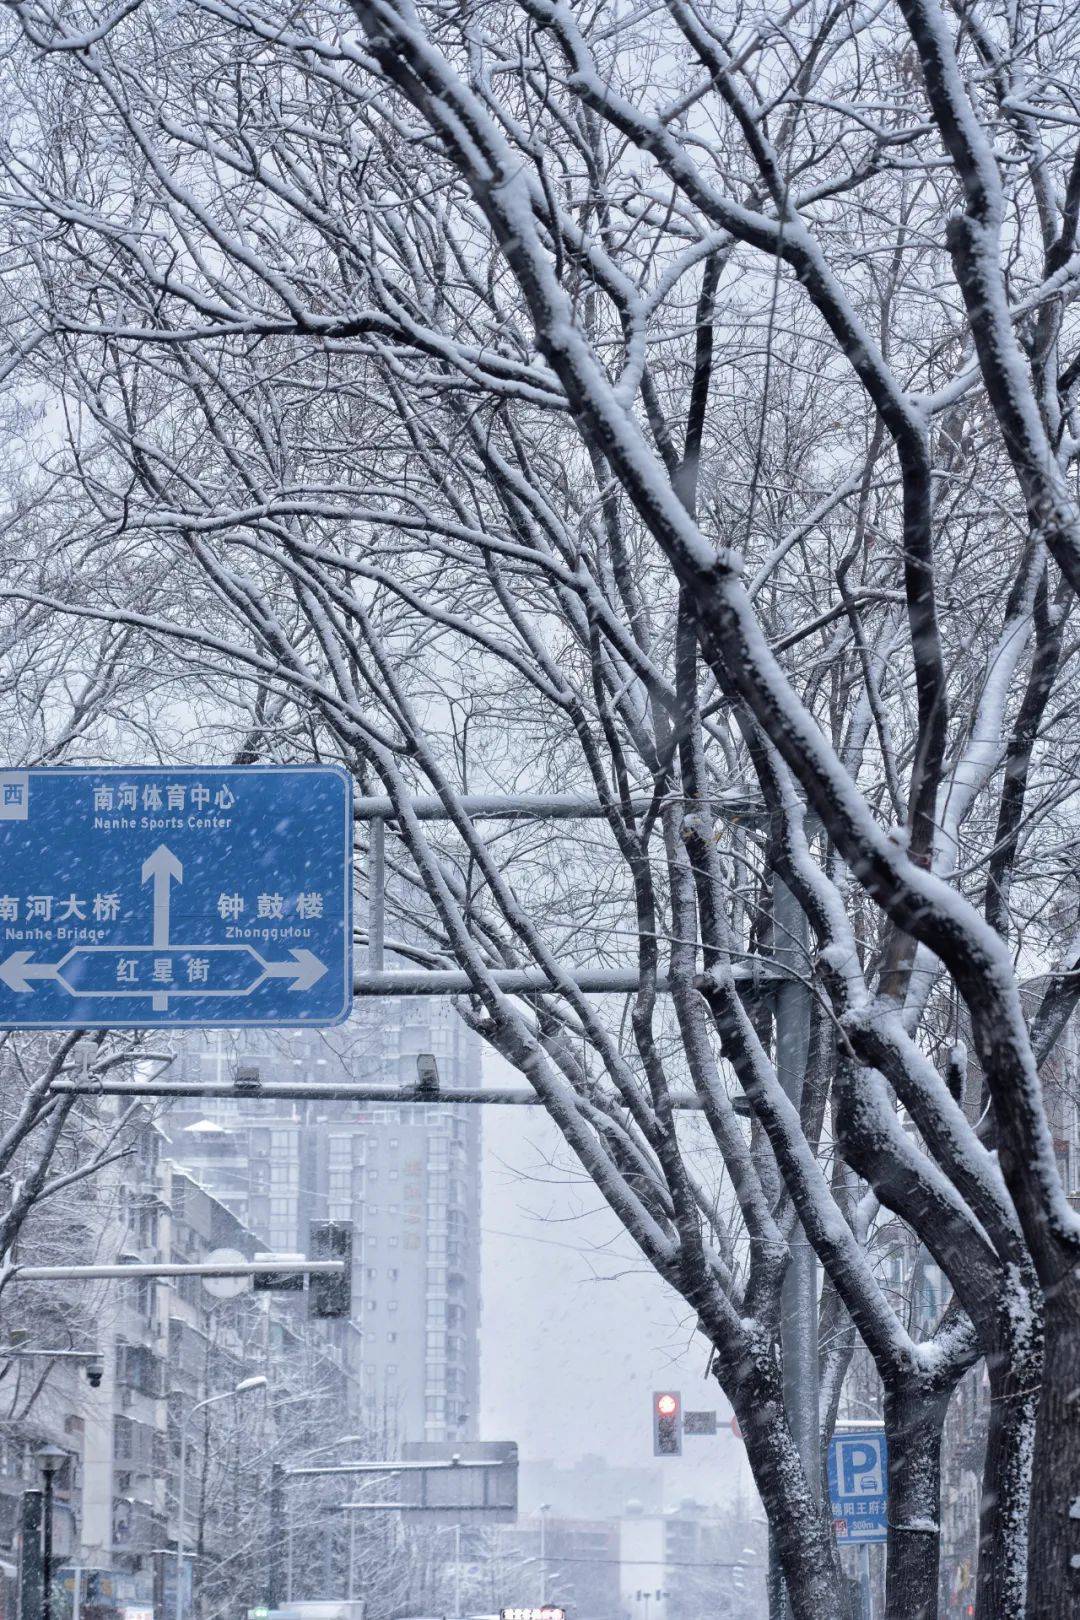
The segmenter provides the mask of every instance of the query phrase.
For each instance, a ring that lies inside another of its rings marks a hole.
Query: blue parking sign
[[[352,783],[337,766],[257,766],[197,768],[36,768],[0,771],[0,1028],[329,1026],[348,1017],[352,1002]]]
[[[839,1432],[830,1442],[828,1460],[828,1483],[832,1516],[838,1541],[866,1543],[887,1541],[888,1452],[884,1430],[879,1427]]]

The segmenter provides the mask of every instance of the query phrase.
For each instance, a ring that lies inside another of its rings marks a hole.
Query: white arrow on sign
[[[170,939],[170,886],[172,881],[183,883],[183,865],[169,848],[163,844],[158,846],[142,865],[141,878],[143,883],[153,878],[153,946],[157,948],[169,947]]]
[[[327,965],[306,948],[292,948],[290,960],[267,961],[251,946],[244,944],[228,945],[200,944],[196,947],[166,946],[170,950],[195,949],[208,955],[241,953],[257,963],[257,976],[246,986],[218,989],[169,987],[160,989],[150,987],[80,989],[69,984],[64,976],[64,969],[71,959],[86,955],[110,954],[147,955],[162,947],[139,945],[73,946],[58,963],[34,963],[31,950],[16,950],[0,963],[0,982],[15,992],[29,992],[35,987],[31,981],[56,980],[70,995],[84,997],[151,997],[155,1008],[163,1008],[166,997],[244,996],[250,994],[268,978],[291,979],[289,990],[309,990],[329,971]]]
[[[0,964],[0,980],[11,990],[17,992],[29,992],[34,986],[28,981],[54,979],[59,977],[57,964],[31,962],[32,952],[25,950],[16,950]]]
[[[292,977],[295,981],[289,986],[290,990],[307,990],[320,980],[328,970],[326,965],[309,950],[305,948],[293,948],[290,954],[294,961],[265,962],[265,977],[272,978],[280,977],[285,978]]]

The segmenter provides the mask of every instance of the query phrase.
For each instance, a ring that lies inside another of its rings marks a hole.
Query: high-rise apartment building
[[[353,1317],[362,1334],[362,1378],[367,1417],[400,1439],[465,1439],[475,1434],[478,1394],[480,1125],[477,1108],[445,1102],[355,1104],[315,1100],[284,1103],[242,1097],[186,1101],[171,1108],[164,1125],[171,1154],[274,1251],[307,1251],[309,1222],[327,1217],[354,1223]],[[257,1070],[261,1081],[415,1084],[418,1054],[431,1052],[438,1065],[442,1093],[480,1082],[480,1042],[442,999],[401,997],[365,1005],[350,1023],[329,1031],[238,1032],[182,1037],[171,1074],[181,1080],[233,1080],[238,1070]]]

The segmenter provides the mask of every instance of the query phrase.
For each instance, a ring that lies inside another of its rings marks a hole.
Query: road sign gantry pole
[[[399,816],[393,800],[386,796],[362,796],[354,799],[353,819],[369,824],[368,887],[368,973],[357,976],[355,995],[364,998],[407,995],[465,994],[473,987],[469,976],[461,970],[385,970],[385,825]],[[581,794],[521,793],[517,794],[459,794],[455,807],[474,820],[603,820],[609,812],[597,797]],[[640,987],[640,973],[636,967],[596,970],[571,970],[577,988],[586,993],[631,993]],[[549,976],[541,969],[492,969],[487,974],[496,988],[510,994],[554,989]],[[719,795],[708,801],[719,817],[742,820],[760,819],[762,808],[743,797]],[[437,795],[410,798],[409,811],[419,821],[451,820],[449,809]],[[630,798],[630,807],[638,814],[652,813],[655,801],[646,794]],[[654,989],[668,991],[667,974],[659,973]]]
[[[284,1494],[287,1481],[296,1478],[333,1477],[362,1475],[390,1477],[405,1473],[501,1469],[506,1466],[506,1460],[453,1458],[424,1461],[402,1460],[357,1461],[340,1464],[290,1466],[280,1463],[272,1464],[269,1498],[270,1540],[268,1608],[277,1609],[285,1599],[285,1561],[288,1538]],[[342,1504],[342,1510],[401,1511],[423,1511],[422,1506],[407,1502],[379,1503],[351,1503]]]

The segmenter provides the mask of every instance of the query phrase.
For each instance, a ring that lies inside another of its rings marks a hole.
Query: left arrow
[[[31,960],[32,952],[20,950],[12,953],[0,966],[0,981],[11,990],[20,993],[32,990],[31,980],[59,979],[58,967],[54,964],[36,963]]]
[[[141,878],[143,883],[153,878],[153,934],[152,943],[155,948],[168,948],[170,941],[170,885],[172,881],[183,883],[183,865],[168,847],[162,844],[158,846],[142,865]]]

